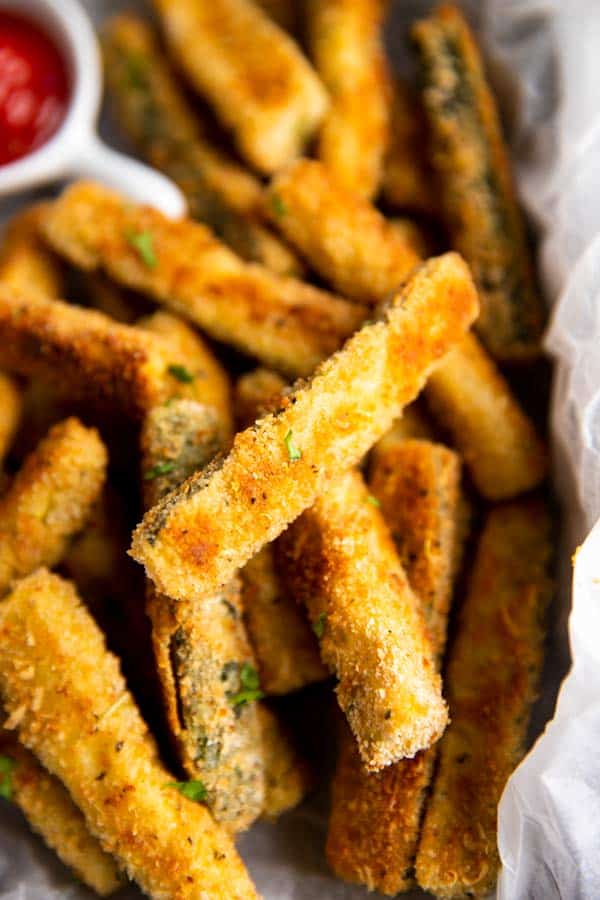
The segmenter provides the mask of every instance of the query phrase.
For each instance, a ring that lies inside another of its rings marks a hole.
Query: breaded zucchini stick
[[[174,598],[214,593],[241,566],[315,500],[335,474],[357,463],[419,391],[432,368],[464,333],[477,313],[477,297],[467,268],[458,255],[450,254],[428,261],[409,278],[377,323],[365,326],[337,354],[323,362],[309,383],[296,385],[279,413],[263,417],[257,425],[237,434],[230,455],[175,490],[147,514],[134,533],[132,553],[160,589]]]
[[[421,257],[426,258],[433,255],[433,243],[429,234],[411,219],[398,217],[393,217],[388,220],[394,229],[398,237],[405,243],[412,247],[415,253]]]
[[[318,362],[336,350],[342,341],[358,327],[365,314],[364,310],[330,294],[293,279],[277,276],[257,264],[245,264],[198,222],[169,220],[151,207],[136,207],[117,195],[97,185],[80,183],[68,188],[53,205],[45,221],[45,233],[52,245],[72,262],[86,270],[102,269],[118,282],[143,292],[198,325],[212,337],[226,342],[290,375],[308,375]]]
[[[5,592],[13,580],[32,571],[40,565],[53,565],[61,558],[71,537],[84,526],[104,484],[107,462],[107,452],[95,429],[86,428],[74,417],[54,426],[47,436],[27,458],[7,491],[0,499],[0,595]]]
[[[433,427],[423,410],[419,400],[404,409],[400,417],[394,421],[393,425],[373,447],[369,457],[371,472],[380,459],[384,460],[389,450],[394,452],[396,447],[405,440],[414,439],[434,440],[434,432]]]
[[[120,124],[142,156],[173,179],[183,191],[192,217],[204,222],[244,259],[261,262],[281,274],[299,273],[302,268],[289,249],[259,224],[250,219],[262,214],[262,186],[260,181],[242,168],[208,137],[210,124],[199,120],[198,110],[192,109],[180,88],[150,24],[145,20],[129,14],[114,17],[105,27],[102,41],[106,78]]]
[[[419,600],[438,667],[445,642],[449,606],[465,534],[460,487],[460,459],[447,447],[424,440],[405,439],[400,435],[394,444],[391,439],[374,460],[370,485],[392,534],[411,586]],[[332,803],[327,842],[327,858],[334,872],[347,881],[365,884],[370,888],[392,896],[414,885],[413,869],[423,809],[436,755],[436,746],[393,765],[378,773],[369,773],[363,768],[351,734],[344,730],[332,791]]]
[[[384,0],[307,0],[307,26],[309,51],[316,69],[332,99],[320,129],[317,151],[318,158],[331,170],[344,188],[370,201],[377,195],[382,175],[384,158],[389,140],[391,103],[390,77],[381,31],[387,4]]]
[[[267,197],[271,218],[280,230],[308,261],[315,270],[343,295],[366,304],[374,305],[392,291],[396,290],[420,259],[411,242],[402,238],[392,224],[368,202],[338,184],[336,173],[317,161],[302,159],[273,178]]]
[[[307,620],[306,613],[282,584],[274,557],[274,548],[268,544],[249,560],[241,572],[244,614],[250,638],[258,659],[261,685],[266,694],[284,694],[328,677],[327,670],[321,661],[317,641]],[[259,368],[239,378],[235,390],[236,418],[241,428],[248,427],[269,410],[277,408],[287,383],[275,373]]]
[[[19,738],[53,775],[61,780],[85,816],[88,828],[147,895],[162,900],[196,900],[201,896],[215,900],[248,900],[257,896],[228,835],[217,826],[204,806],[188,799],[173,786],[174,779],[159,760],[157,749],[121,675],[118,660],[106,648],[104,638],[70,584],[43,569],[20,581],[0,607],[0,692],[9,717],[5,727],[17,729]]]
[[[543,616],[550,592],[548,570],[551,554],[551,519],[543,501],[526,499],[499,506],[489,512],[477,550],[466,601],[462,610],[456,639],[451,649],[445,682],[452,720],[439,748],[439,765],[425,816],[416,863],[416,875],[419,885],[441,898],[484,897],[492,890],[500,864],[496,844],[497,806],[506,781],[524,754],[530,709],[535,698],[543,657],[544,630]]]
[[[23,409],[23,400],[22,393],[17,384],[13,379],[0,371],[0,465],[2,464],[16,434],[22,417]]]
[[[64,393],[76,396],[87,396],[141,419],[148,408],[164,398],[164,374],[170,362],[168,355],[169,346],[157,336],[145,333],[136,328],[115,323],[102,313],[44,297],[36,292],[17,291],[0,283],[0,367],[18,374],[37,377],[60,387]]]
[[[468,334],[450,352],[432,374],[425,389],[425,395],[434,418],[450,433],[453,442],[461,452],[477,489],[486,498],[492,500],[509,499],[535,487],[542,482],[547,472],[547,457],[545,447],[537,435],[533,424],[516,400],[508,384],[491,358],[473,334]]]
[[[434,668],[433,655],[416,594],[410,588],[390,534],[358,471],[351,470],[333,479],[311,508],[291,524],[280,539],[278,549],[285,561],[285,579],[294,596],[306,606],[319,641],[323,660],[338,679],[336,695],[356,740],[362,762],[368,771],[377,771],[432,744],[443,731],[447,721],[446,705],[441,697],[441,680]]]
[[[10,732],[0,730],[0,757],[13,766],[8,774],[10,799],[22,810],[30,826],[74,873],[85,884],[101,896],[108,896],[117,890],[123,883],[113,859],[103,851],[98,841],[89,833],[83,816],[60,781],[48,773],[38,762],[34,755],[22,746]],[[7,783],[5,773],[3,785]]]
[[[170,49],[192,86],[210,102],[224,125],[230,130],[238,148],[250,164],[262,172],[270,173],[301,155],[306,144],[320,124],[328,105],[328,100],[324,87],[292,38],[279,28],[260,7],[250,0],[215,0],[211,3],[199,3],[194,0],[154,0]]]
[[[58,296],[62,294],[63,280],[63,268],[59,258],[44,244],[39,235],[39,229],[49,204],[42,203],[27,208],[22,212],[14,216],[3,235],[0,250],[0,281],[14,288],[30,291],[36,290],[47,296]]]
[[[540,353],[540,337],[545,318],[543,303],[535,284],[525,231],[515,192],[507,150],[504,144],[499,116],[476,43],[464,18],[456,7],[444,3],[432,15],[413,26],[413,37],[419,58],[422,84],[422,96],[431,136],[431,162],[438,178],[441,210],[455,248],[462,253],[471,267],[481,296],[482,310],[476,327],[488,349],[500,360],[530,358]]]
[[[391,136],[387,154],[385,159],[382,182],[382,193],[385,204],[393,210],[399,209],[427,215],[434,215],[437,210],[433,172],[430,170],[425,150],[427,138],[423,113],[418,101],[407,84],[396,80],[392,87]]]
[[[309,767],[298,755],[291,739],[282,727],[273,712],[264,704],[257,704],[262,733],[262,742],[265,761],[265,798],[263,812],[263,817],[272,821],[276,820],[281,814],[298,805],[310,789],[313,781]]]

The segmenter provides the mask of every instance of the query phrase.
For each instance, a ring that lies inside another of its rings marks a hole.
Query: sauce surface
[[[24,156],[36,149],[48,140],[61,124],[67,109],[70,92],[69,79],[65,63],[57,47],[39,26],[13,12],[0,10],[0,165],[6,164]]]

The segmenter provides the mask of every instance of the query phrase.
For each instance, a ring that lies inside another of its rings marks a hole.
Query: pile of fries
[[[294,0],[154,0],[161,33],[145,20],[124,14],[105,24],[102,37],[110,99],[124,132],[145,159],[171,176],[187,196],[191,218],[173,221],[93,183],[73,183],[58,198],[25,210],[8,226],[0,258],[0,694],[5,716],[0,738],[0,790],[84,883],[105,897],[130,878],[151,898],[240,900],[258,896],[234,844],[235,834],[296,806],[319,781],[279,716],[285,696],[321,682],[323,699],[335,689],[340,729],[325,855],[336,876],[392,896],[417,885],[441,898],[483,897],[495,884],[499,863],[496,838],[497,804],[507,779],[522,755],[542,664],[553,528],[546,493],[547,451],[509,383],[536,378],[543,318],[496,108],[474,39],[459,10],[443,5],[412,29],[421,78],[419,93],[393,81],[382,45],[383,0],[308,0],[302,16]]]

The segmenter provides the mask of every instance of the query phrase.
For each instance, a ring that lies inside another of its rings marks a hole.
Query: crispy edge
[[[70,418],[53,427],[39,445],[27,458],[7,491],[0,500],[0,594],[6,591],[13,579],[26,575],[41,565],[53,565],[61,558],[71,537],[84,526],[101,491],[106,477],[107,451],[96,430],[85,428],[76,418]]]
[[[543,659],[544,628],[543,618],[551,590],[548,570],[551,554],[551,521],[548,509],[540,499],[525,499],[498,506],[489,511],[478,545],[467,596],[460,615],[458,632],[450,653],[445,680],[452,721],[439,746],[439,765],[425,816],[416,863],[417,882],[440,897],[487,896],[496,881],[499,859],[496,843],[497,805],[507,780],[524,753],[530,709],[534,701]]]
[[[58,296],[62,293],[63,283],[63,268],[58,257],[41,241],[39,234],[39,228],[47,210],[47,203],[41,203],[29,207],[16,215],[11,219],[3,236],[0,248],[0,281],[12,288],[38,292],[46,296]]]
[[[16,766],[11,774],[12,790],[12,801],[21,809],[33,831],[40,835],[48,846],[55,851],[63,863],[73,871],[76,877],[101,896],[108,896],[122,886],[123,881],[113,859],[103,851],[98,841],[89,833],[83,815],[73,802],[60,781],[46,771],[38,762],[35,756],[22,746],[16,738],[3,729],[0,733],[0,753],[11,758]]]
[[[174,597],[200,595],[212,592],[316,499],[334,474],[356,464],[420,390],[434,364],[460,338],[477,313],[477,297],[467,268],[458,255],[449,254],[427,262],[409,278],[377,323],[364,326],[342,350],[321,365],[310,382],[298,384],[286,399],[283,408],[237,435],[228,457],[188,480],[154,507],[135,531],[131,553],[143,565],[160,590]]]

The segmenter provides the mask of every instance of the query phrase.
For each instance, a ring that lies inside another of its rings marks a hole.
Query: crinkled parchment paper
[[[533,738],[554,715],[507,786],[500,806],[499,839],[504,866],[497,895],[504,900],[600,899],[600,525],[592,528],[600,513],[600,5],[597,0],[474,0],[467,6],[480,27],[512,139],[520,188],[538,234],[541,276],[553,314],[546,345],[556,364],[552,412],[555,483],[563,508],[562,558],[559,568],[559,591],[552,618],[545,676],[534,718]],[[274,825],[259,824],[240,840],[240,849],[265,900],[355,900],[368,894],[331,879],[323,858],[327,798],[319,795]],[[0,826],[0,900],[47,900],[90,897],[30,832],[16,809],[3,805]],[[407,65],[402,48],[407,22],[430,4],[398,0],[388,40],[400,69]],[[114,0],[85,0],[95,20],[131,4]],[[570,618],[571,553],[585,540],[576,558]],[[569,665],[569,647],[574,663],[556,698],[556,691]],[[123,900],[140,896],[133,887],[118,895]],[[7,215],[14,204],[3,201],[0,217]]]

